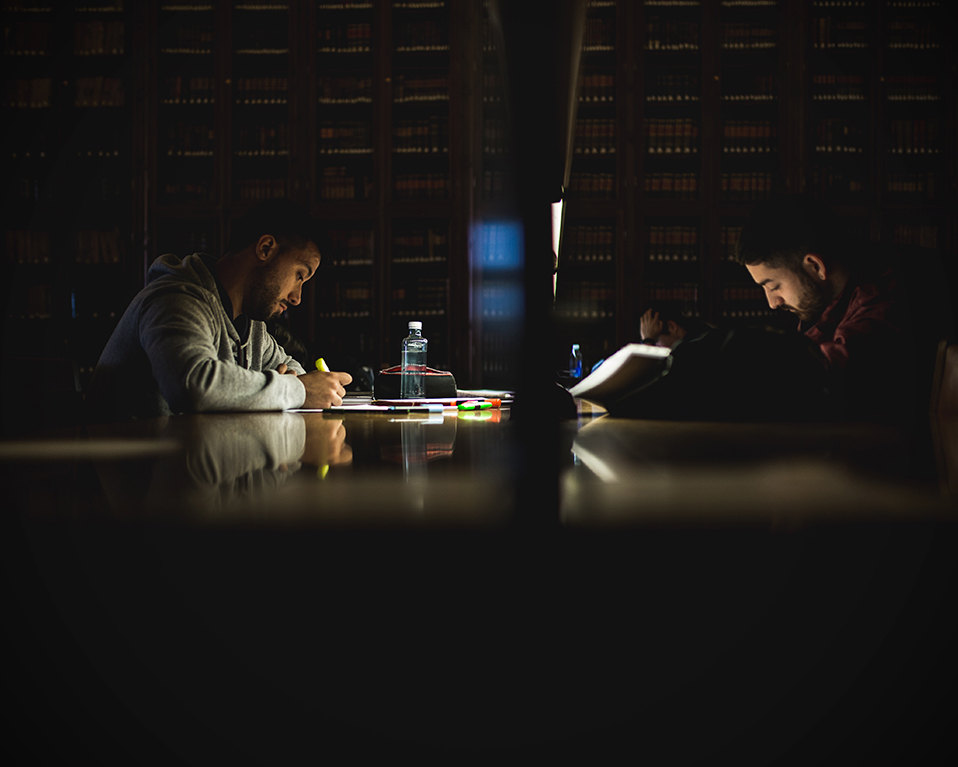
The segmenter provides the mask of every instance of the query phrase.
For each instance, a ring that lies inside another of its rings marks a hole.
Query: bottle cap
[[[422,321],[411,321],[407,324],[409,329],[422,329]]]

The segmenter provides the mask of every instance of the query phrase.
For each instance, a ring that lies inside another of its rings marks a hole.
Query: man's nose
[[[292,305],[298,305],[301,300],[301,286],[297,286],[289,295],[288,298],[288,302]]]

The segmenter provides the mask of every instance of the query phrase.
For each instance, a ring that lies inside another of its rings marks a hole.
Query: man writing
[[[314,220],[299,206],[285,199],[261,202],[233,227],[226,254],[217,259],[203,253],[183,257],[163,255],[150,266],[147,285],[132,301],[102,353],[92,380],[88,401],[93,417],[104,420],[153,417],[184,412],[280,410],[299,407],[322,408],[340,404],[351,375],[341,372],[307,372],[267,333],[265,321],[300,303],[303,284],[315,274],[321,260]]]
[[[912,417],[915,400],[915,363],[906,298],[893,269],[876,258],[865,259],[861,249],[847,242],[832,212],[822,204],[804,196],[791,195],[765,201],[754,207],[741,233],[733,260],[745,266],[755,283],[763,288],[771,308],[795,313],[799,320],[799,329],[818,347],[826,362],[834,391],[846,417],[853,419],[895,420]]]

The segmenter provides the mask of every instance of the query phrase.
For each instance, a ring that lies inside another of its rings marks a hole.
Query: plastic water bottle
[[[408,323],[409,335],[403,340],[402,349],[401,376],[401,386],[400,395],[402,399],[425,398],[425,380],[427,345],[427,340],[422,335],[422,322],[412,321]]]
[[[582,377],[582,369],[583,361],[580,349],[579,344],[572,344],[572,348],[569,360],[569,376],[577,379]]]

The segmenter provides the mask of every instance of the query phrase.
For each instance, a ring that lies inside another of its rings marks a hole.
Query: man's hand
[[[640,319],[640,333],[643,341],[651,340],[653,342],[657,341],[663,330],[663,325],[658,313],[649,308],[645,312]]]
[[[320,414],[305,414],[306,430],[306,438],[304,452],[300,459],[302,463],[318,467],[350,463],[352,459],[352,451],[350,446],[345,443],[346,432],[343,420],[327,418]]]
[[[344,372],[333,372],[313,371],[299,376],[299,380],[306,386],[306,399],[303,407],[309,409],[318,409],[341,405],[345,391],[344,387],[352,381],[351,375]]]
[[[281,363],[277,368],[277,372],[282,375],[282,374],[286,374],[297,375],[294,369],[288,368],[286,364]]]

